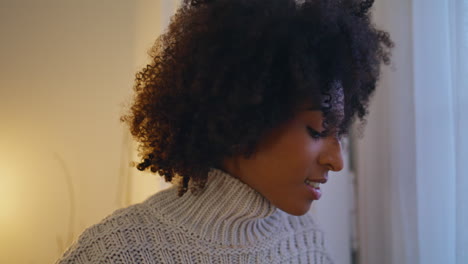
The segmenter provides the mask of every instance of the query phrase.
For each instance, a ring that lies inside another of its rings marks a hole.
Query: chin
[[[297,216],[301,216],[305,214],[310,210],[311,204],[312,203],[307,203],[309,204],[302,206],[304,207],[289,207],[282,209],[284,208],[278,208],[285,212],[291,215]]]

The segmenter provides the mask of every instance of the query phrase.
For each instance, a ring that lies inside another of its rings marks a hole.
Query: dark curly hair
[[[196,189],[204,187],[209,169],[220,166],[225,158],[240,155],[250,157],[262,136],[293,116],[298,106],[306,104],[322,110],[325,117],[324,125],[335,128],[339,135],[347,135],[350,125],[356,117],[362,120],[367,113],[368,102],[379,78],[380,64],[390,62],[390,51],[393,45],[388,33],[375,28],[370,19],[369,11],[374,1],[286,0],[186,0],[172,18],[167,31],[158,38],[150,53],[152,62],[136,74],[135,97],[129,114],[122,117],[123,121],[128,123],[132,134],[140,143],[139,152],[143,160],[136,167],[140,170],[148,169],[161,175],[168,181],[172,181],[177,174],[182,179],[179,196],[187,191],[189,184]],[[337,106],[337,97],[342,99],[341,106]],[[333,111],[334,107],[342,110]]]

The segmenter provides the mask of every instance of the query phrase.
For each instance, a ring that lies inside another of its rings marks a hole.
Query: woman
[[[323,236],[308,212],[312,202],[321,196],[320,184],[327,183],[328,171],[340,171],[343,166],[340,142],[355,118],[364,118],[369,100],[379,78],[380,64],[389,62],[390,49],[393,45],[387,33],[376,29],[370,21],[369,10],[373,2],[314,0],[299,2],[292,0],[226,0],[196,1],[185,1],[173,18],[166,33],[159,38],[151,52],[152,62],[137,74],[135,89],[136,95],[130,113],[122,118],[130,127],[132,134],[140,143],[140,153],[144,160],[136,168],[157,173],[174,184],[172,188],[159,192],[142,203],[118,210],[98,224],[86,230],[58,263],[333,263],[324,247]]]

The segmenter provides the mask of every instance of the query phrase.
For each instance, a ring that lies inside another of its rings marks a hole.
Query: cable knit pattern
[[[323,233],[317,229],[310,214],[302,216],[292,216],[276,208],[257,192],[237,179],[218,169],[212,169],[209,174],[207,186],[197,194],[187,193],[177,198],[177,189],[173,187],[155,194],[142,203],[118,210],[106,218],[102,222],[87,229],[74,244],[65,253],[57,263],[217,263],[294,263],[327,264],[333,263],[324,246]]]

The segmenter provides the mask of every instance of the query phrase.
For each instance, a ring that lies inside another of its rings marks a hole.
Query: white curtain
[[[468,73],[467,69],[468,57],[468,0],[445,1],[435,0],[414,0],[413,6],[414,14],[413,20],[414,44],[414,82],[416,133],[417,202],[418,228],[418,238],[421,263],[468,263],[468,220],[467,216],[468,196],[468,142],[466,136],[468,132]]]
[[[376,7],[375,18],[378,25],[389,30],[396,44],[393,67],[386,68],[380,85],[371,107],[364,139],[358,141],[355,151],[358,159],[355,163],[358,176],[358,196],[360,253],[359,263],[431,264],[435,263],[468,264],[468,138],[463,136],[468,134],[468,0],[451,0],[447,1],[433,0],[379,0]]]

